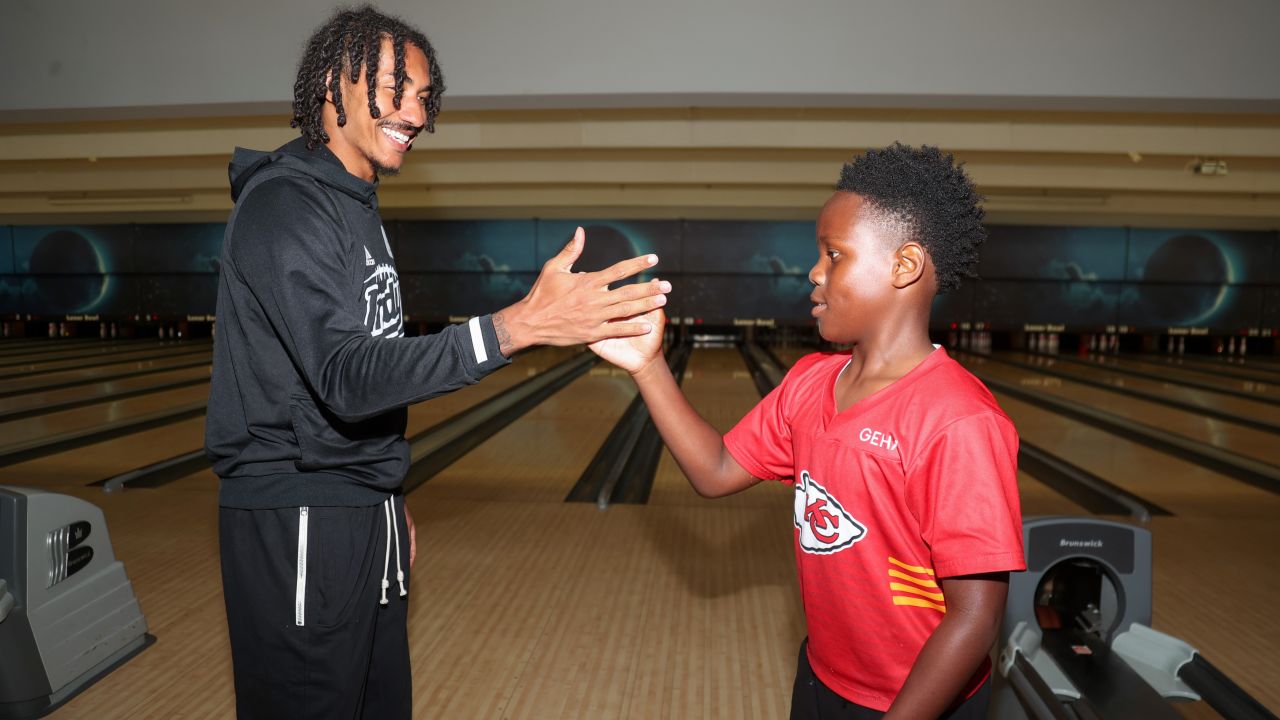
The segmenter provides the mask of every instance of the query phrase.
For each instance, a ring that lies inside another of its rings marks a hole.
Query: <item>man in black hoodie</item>
[[[227,226],[217,307],[218,325],[205,444],[219,478],[221,557],[239,717],[409,718],[412,710],[406,620],[408,574],[401,550],[414,557],[413,525],[400,491],[410,458],[404,435],[408,405],[473,383],[508,363],[513,352],[537,344],[569,345],[654,331],[647,323],[626,320],[664,304],[669,284],[658,281],[607,288],[654,265],[653,255],[624,261],[596,274],[571,272],[585,240],[581,228],[563,251],[545,265],[528,296],[513,306],[426,337],[404,338],[398,275],[377,207],[377,178],[395,173],[420,131],[432,131],[445,84],[433,49],[422,33],[369,7],[338,12],[311,37],[295,83],[294,120],[303,136],[270,153],[237,150],[230,167],[234,210]]]

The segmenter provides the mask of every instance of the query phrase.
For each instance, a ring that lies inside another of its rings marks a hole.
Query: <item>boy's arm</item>
[[[646,335],[605,340],[590,344],[591,349],[604,359],[628,371],[635,380],[658,430],[671,453],[697,493],[705,497],[720,497],[744,490],[760,481],[739,465],[725,447],[722,435],[697,413],[679,388],[662,353],[662,338],[666,315],[659,309],[627,320],[631,322],[648,321],[655,329]]]
[[[937,718],[952,705],[996,642],[1008,588],[1008,573],[1001,572],[940,579],[946,601],[947,613],[917,657],[902,689],[885,716],[885,720],[900,720],[922,718]]]

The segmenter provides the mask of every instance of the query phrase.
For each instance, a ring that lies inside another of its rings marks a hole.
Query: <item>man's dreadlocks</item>
[[[332,94],[339,127],[346,124],[346,114],[341,89],[341,79],[345,74],[351,83],[358,82],[363,69],[368,89],[367,103],[371,118],[380,118],[376,100],[377,85],[376,74],[383,40],[390,39],[394,50],[395,108],[400,109],[405,79],[405,45],[416,46],[425,53],[430,71],[430,86],[426,104],[426,132],[434,132],[434,121],[440,110],[442,95],[445,89],[443,77],[434,49],[425,36],[395,17],[385,15],[368,5],[352,9],[340,10],[310,37],[295,80],[291,127],[299,128],[313,150],[330,140],[322,125],[322,110],[327,92]]]

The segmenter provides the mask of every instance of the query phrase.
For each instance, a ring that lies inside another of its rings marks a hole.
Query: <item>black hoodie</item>
[[[361,506],[378,504],[400,487],[410,463],[405,436],[407,405],[472,384],[509,361],[502,356],[489,315],[427,337],[405,338],[396,265],[377,210],[376,186],[351,175],[327,147],[310,151],[301,137],[270,154],[237,148],[229,168],[234,206],[225,234],[217,306],[217,328],[206,430],[206,450],[221,481],[220,505],[253,509],[301,506]]]

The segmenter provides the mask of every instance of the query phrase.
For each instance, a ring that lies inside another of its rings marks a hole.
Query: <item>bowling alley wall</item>
[[[814,223],[749,221],[510,221],[391,221],[386,226],[397,259],[404,310],[410,321],[437,324],[485,313],[517,301],[529,290],[542,263],[561,249],[578,223],[587,228],[587,248],[576,269],[594,270],[636,254],[657,253],[662,261],[653,273],[675,284],[668,312],[679,321],[709,325],[743,324],[760,320],[781,325],[810,324],[807,273],[815,257]],[[1021,329],[1028,324],[1060,324],[1068,331],[1100,331],[1110,326],[1127,326],[1139,332],[1175,327],[1206,328],[1215,333],[1239,333],[1254,329],[1280,329],[1280,235],[1275,232],[1023,226],[992,226],[978,268],[979,278],[937,299],[933,314],[936,328],[979,322],[995,330]],[[223,224],[0,226],[0,315],[9,320],[99,319],[128,321],[209,318],[214,314]]]

